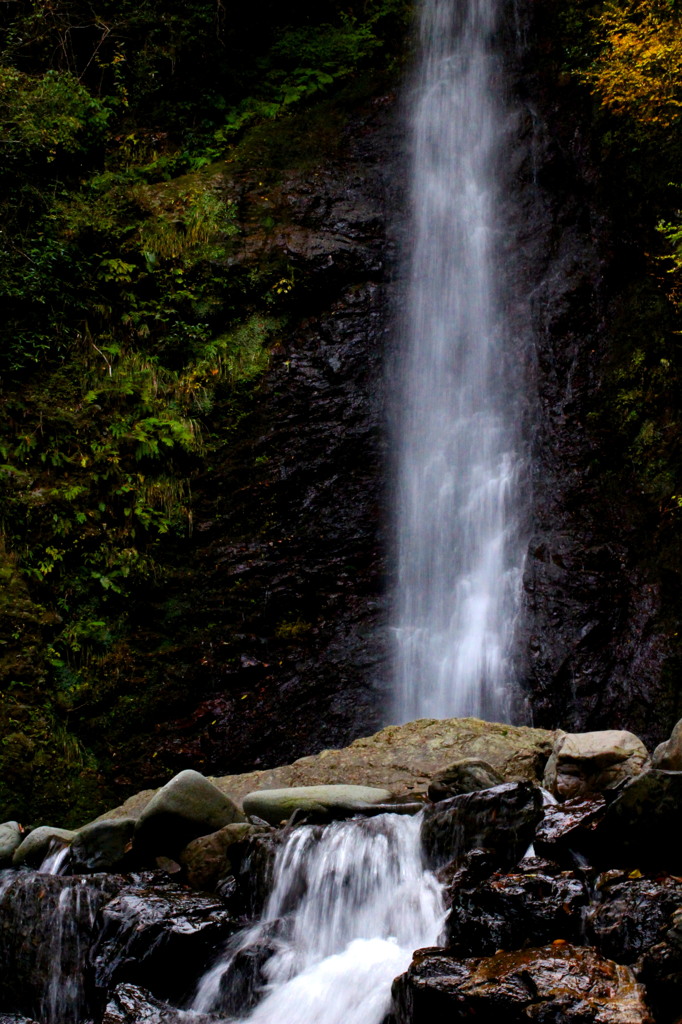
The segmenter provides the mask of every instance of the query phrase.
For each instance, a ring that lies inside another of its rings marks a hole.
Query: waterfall
[[[510,277],[500,257],[508,242],[503,199],[504,140],[510,116],[502,95],[503,73],[495,45],[500,0],[424,0],[420,25],[420,60],[411,105],[411,218],[408,293],[402,328],[396,425],[396,550],[398,578],[395,620],[395,692],[392,720],[473,715],[505,721],[509,717],[510,651],[519,603],[524,554],[520,484],[525,465],[515,378],[522,375],[525,353],[513,349],[506,308]]]
[[[392,980],[407,969],[415,948],[437,943],[443,924],[444,912],[439,883],[423,866],[420,836],[421,816],[381,815],[374,818],[337,822],[325,829],[305,825],[293,831],[278,852],[274,868],[274,885],[261,922],[233,940],[226,954],[203,979],[194,1002],[195,1011],[239,1013],[244,1007],[232,1001],[236,990],[242,1001],[248,985],[240,984],[236,965],[247,963],[261,977],[262,999],[246,1019],[255,1024],[381,1024],[389,1009]]]

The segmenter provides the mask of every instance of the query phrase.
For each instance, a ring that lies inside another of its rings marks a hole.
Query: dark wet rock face
[[[242,923],[231,906],[219,897],[200,894],[173,883],[161,883],[151,875],[125,887],[101,911],[98,938],[90,954],[96,985],[100,990],[109,990],[122,981],[145,986],[158,997],[180,1002],[189,997],[206,968]],[[181,969],[173,969],[173,965],[181,965]]]
[[[652,770],[635,778],[620,790],[608,807],[602,821],[596,829],[597,853],[602,864],[627,866],[650,870],[659,869],[682,873],[682,849],[677,838],[682,807],[682,772]]]
[[[185,1022],[195,1024],[206,1024],[217,1019],[209,1015],[182,1012],[157,999],[143,988],[130,984],[120,984],[114,991],[106,1007],[101,1024],[181,1024]]]
[[[488,1024],[492,1021],[503,1021],[507,1024],[527,1024],[529,1019],[542,1024],[584,1024],[595,1021],[605,1024],[652,1024],[642,991],[629,969],[605,959],[593,949],[563,943],[512,953],[501,952],[484,959],[457,960],[439,950],[418,951],[409,970],[393,984],[395,1024],[431,1024],[435,1021],[465,1020],[473,1024]]]
[[[323,167],[285,171],[267,189],[268,213],[276,225],[266,231],[258,221],[264,190],[257,170],[229,184],[229,194],[253,220],[237,258],[247,270],[280,263],[293,280],[291,321],[277,341],[269,369],[251,396],[223,395],[212,415],[229,419],[235,401],[239,404],[239,431],[228,430],[223,445],[212,458],[211,472],[193,481],[194,533],[178,593],[164,592],[182,612],[170,659],[159,653],[167,702],[152,740],[157,760],[139,756],[140,741],[122,748],[120,783],[158,784],[167,771],[194,766],[211,775],[281,764],[326,747],[340,747],[378,726],[385,706],[384,416],[383,367],[390,327],[386,279],[395,255],[385,225],[399,203],[395,160],[401,144],[391,96],[373,100],[351,117],[334,156]],[[156,630],[158,609],[149,608],[150,628]]]
[[[585,934],[589,943],[596,946],[603,955],[620,963],[632,964],[660,940],[673,912],[682,905],[682,880],[676,877],[628,879],[622,872],[610,872],[597,879],[594,901],[585,916]]]
[[[525,571],[525,616],[519,638],[521,673],[534,725],[575,730],[629,728],[651,747],[665,737],[677,718],[676,692],[663,671],[670,649],[667,630],[661,622],[663,577],[644,553],[660,522],[658,510],[647,506],[624,473],[616,494],[607,479],[622,445],[619,437],[599,436],[590,429],[591,416],[608,404],[608,372],[620,340],[613,329],[627,281],[639,272],[636,255],[629,267],[622,232],[610,222],[609,182],[603,181],[598,152],[590,136],[592,114],[579,90],[558,86],[560,54],[551,55],[552,37],[561,38],[552,5],[533,5],[527,37],[539,43],[527,50],[518,75],[518,92],[527,101],[512,147],[521,209],[514,256],[521,280],[527,284],[536,349],[536,405],[531,409],[534,518]]]
[[[485,790],[463,794],[435,804],[425,810],[422,827],[422,840],[427,860],[435,867],[442,867],[451,862],[459,863],[468,852],[474,849],[483,849],[489,853],[495,866],[509,867],[518,862],[532,841],[536,826],[542,817],[542,799],[540,790],[529,783],[508,783]]]
[[[544,808],[544,815],[533,840],[534,847],[538,855],[559,861],[564,866],[572,868],[575,864],[575,854],[590,859],[594,857],[598,842],[596,834],[598,826],[603,819],[606,805],[602,797],[590,800],[568,801],[562,804],[549,805]]]
[[[61,1024],[66,1020],[76,1022],[86,1017],[97,1004],[94,974],[88,963],[88,955],[96,920],[101,909],[123,885],[124,879],[114,875],[60,877],[26,872],[8,872],[0,874],[0,946],[2,953],[0,976],[0,1004],[3,1009],[34,1017],[44,1024]]]
[[[583,937],[583,911],[589,900],[584,880],[569,872],[561,872],[553,875],[535,871],[529,874],[494,875],[473,888],[457,887],[446,926],[448,947],[465,957],[494,954],[498,949],[509,949],[543,945],[559,938],[579,943]]]
[[[660,941],[644,954],[639,964],[639,978],[646,985],[648,996],[657,1024],[679,1024],[679,1009],[682,1004],[682,907],[673,913]]]

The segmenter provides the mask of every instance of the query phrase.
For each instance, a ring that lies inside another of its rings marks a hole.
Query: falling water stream
[[[495,43],[500,0],[425,0],[420,23],[421,58],[411,106],[412,163],[409,286],[403,328],[397,425],[397,540],[398,586],[395,631],[395,696],[392,720],[472,715],[499,720],[509,719],[510,646],[518,610],[523,557],[519,487],[524,465],[514,367],[504,310],[507,285],[499,253],[506,243],[501,186],[508,112],[503,97],[503,74]]]
[[[292,832],[276,858],[273,889],[261,922],[235,938],[226,954],[202,980],[193,1008],[206,1013],[224,1007],[236,961],[250,950],[268,949],[270,955],[262,969],[265,981],[264,996],[247,1019],[255,1024],[381,1024],[390,1008],[391,981],[408,968],[415,948],[436,944],[443,926],[444,912],[439,883],[423,866],[420,836],[420,816],[386,815],[331,824],[322,832],[318,827],[304,826]]]

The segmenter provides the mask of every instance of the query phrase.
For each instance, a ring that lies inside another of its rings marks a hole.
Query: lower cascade
[[[391,981],[408,968],[414,949],[436,943],[443,928],[444,910],[440,886],[431,872],[424,869],[420,836],[421,815],[413,817],[388,814],[373,818],[334,823],[322,831],[318,826],[304,826],[292,832],[276,856],[273,888],[260,923],[236,936],[226,953],[202,980],[192,1008],[204,1012],[237,1009],[233,1004],[235,995],[248,1001],[250,993],[230,991],[236,965],[252,952],[251,965],[267,956],[259,970],[265,983],[265,996],[247,1019],[260,1024],[381,1024],[390,1007]]]

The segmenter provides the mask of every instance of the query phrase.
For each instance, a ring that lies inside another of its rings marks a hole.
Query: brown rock
[[[569,734],[560,732],[557,736],[554,748],[545,768],[544,785],[561,800],[582,799],[611,788],[624,780],[640,774],[648,764],[648,751],[640,739],[630,732],[618,730],[605,730],[594,732]]]
[[[643,987],[637,984],[630,969],[605,959],[593,949],[559,941],[547,946],[508,953],[501,950],[488,958],[457,960],[436,948],[418,951],[407,973],[394,982],[393,993],[396,1024],[431,1024],[435,1021],[465,1020],[470,1024],[486,1024],[495,1019],[509,1024],[528,1024],[529,1020],[549,1024],[650,1024],[652,1019],[643,997]]]
[[[326,750],[277,768],[211,779],[216,786],[239,806],[246,795],[254,790],[332,784],[364,785],[388,789],[397,797],[407,796],[424,797],[432,780],[456,762],[466,758],[484,760],[506,781],[540,780],[556,734],[552,731],[485,722],[472,718],[438,720],[423,719],[397,726],[390,726],[369,737],[359,739],[341,750]],[[156,792],[148,789],[130,798],[122,805],[101,817],[138,816]]]
[[[230,853],[253,836],[268,830],[245,823],[230,824],[215,832],[195,839],[180,853],[179,860],[184,868],[187,883],[196,889],[212,890],[219,880],[234,872],[235,868]]]

